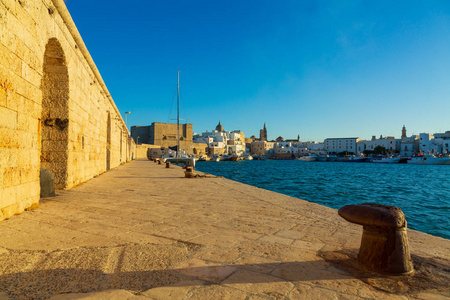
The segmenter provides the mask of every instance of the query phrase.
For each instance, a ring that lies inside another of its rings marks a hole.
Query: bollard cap
[[[344,206],[339,209],[338,213],[341,217],[350,222],[365,226],[370,226],[394,228],[399,228],[406,227],[406,220],[404,214],[400,208],[393,206],[383,205],[372,203],[363,203],[365,204],[349,205]]]

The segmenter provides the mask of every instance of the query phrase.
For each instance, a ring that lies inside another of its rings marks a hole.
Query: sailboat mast
[[[180,71],[178,69],[177,74],[177,145],[176,156],[178,159],[179,155],[179,151],[180,145],[179,140],[180,142],[179,129],[179,93],[179,75]]]

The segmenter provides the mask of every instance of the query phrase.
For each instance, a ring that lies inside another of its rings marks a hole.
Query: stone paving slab
[[[147,160],[135,160],[67,191],[57,191],[57,197],[42,199],[39,209],[27,212],[0,223],[0,299],[30,299],[316,299],[437,299],[450,298],[450,241],[412,230],[408,230],[411,252],[417,271],[410,276],[389,276],[366,272],[357,265],[356,258],[362,232],[362,227],[347,222],[338,216],[336,210],[222,178],[205,178],[185,179],[182,168],[174,166],[169,169]]]

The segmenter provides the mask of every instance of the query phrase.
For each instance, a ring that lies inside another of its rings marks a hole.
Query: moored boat
[[[325,154],[321,154],[316,157],[316,161],[324,162],[327,161],[328,157],[329,156]]]
[[[253,160],[253,158],[250,154],[246,154],[242,156],[243,160]]]
[[[239,156],[235,155],[231,155],[229,158],[230,161],[238,161],[239,160]]]
[[[351,156],[349,157],[344,157],[344,159],[342,158],[338,161],[345,162],[368,162],[369,160],[369,158],[367,157],[363,157]]]
[[[333,162],[336,161],[337,157],[338,156],[327,154],[321,154],[317,156],[316,157],[316,161],[325,162],[331,162],[329,161]]]
[[[335,155],[328,155],[327,160],[328,161],[329,161],[333,162],[337,160],[337,156]]]
[[[316,161],[316,158],[317,156],[313,154],[311,155],[302,156],[298,158],[297,159],[297,160],[304,161]]]
[[[395,157],[392,156],[388,157],[376,157],[371,160],[371,162],[376,163],[391,163],[389,164],[395,163],[399,163],[401,159],[401,157]]]
[[[179,154],[177,158],[176,156],[168,157],[164,158],[164,162],[168,162],[176,164],[185,164],[186,166],[190,166],[195,167],[195,159],[194,157],[190,157],[186,155],[181,155]]]
[[[406,163],[411,164],[431,165],[450,165],[450,157],[437,157],[433,155],[428,154],[426,155],[413,157]]]

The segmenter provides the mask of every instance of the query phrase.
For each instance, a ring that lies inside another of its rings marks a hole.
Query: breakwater
[[[403,210],[408,222],[408,227],[417,230],[434,235],[450,239],[450,221],[448,217],[450,212],[450,166],[433,165],[381,164],[352,164],[270,160],[261,161],[222,162],[198,162],[195,169],[244,183],[337,209],[345,205],[370,202],[398,206]]]

